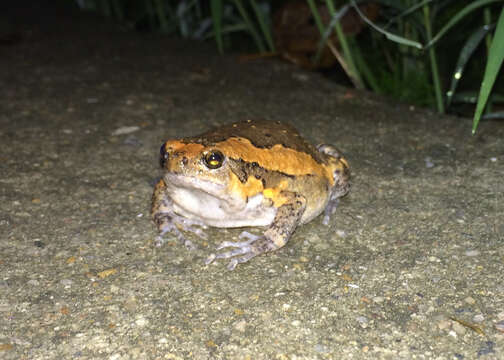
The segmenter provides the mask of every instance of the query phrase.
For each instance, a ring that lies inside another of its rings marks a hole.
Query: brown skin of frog
[[[227,268],[234,269],[237,264],[245,262],[258,255],[279,249],[285,245],[299,225],[309,222],[325,210],[325,219],[334,211],[337,201],[349,191],[349,170],[348,163],[337,149],[330,145],[320,145],[316,148],[303,139],[294,127],[279,122],[257,121],[247,121],[226,125],[198,136],[168,141],[162,146],[160,162],[165,172],[162,178],[155,187],[152,199],[152,217],[160,233],[156,243],[162,245],[165,234],[172,233],[190,249],[194,245],[182,233],[188,231],[204,237],[202,229],[208,226],[221,227],[268,226],[263,235],[257,236],[244,232],[240,236],[249,240],[239,242],[225,242],[217,248],[228,250],[209,256],[207,263],[223,258],[232,260]]]

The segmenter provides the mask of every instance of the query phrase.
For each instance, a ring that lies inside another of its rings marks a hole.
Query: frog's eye
[[[216,169],[222,166],[224,160],[224,156],[220,151],[216,150],[211,150],[213,151],[210,151],[204,155],[204,161],[206,165],[209,169]]]
[[[163,144],[160,149],[160,157],[159,162],[160,160],[160,166],[163,168],[168,158],[168,152],[167,154],[165,144]]]

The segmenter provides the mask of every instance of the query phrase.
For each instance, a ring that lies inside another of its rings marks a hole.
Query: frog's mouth
[[[180,207],[191,213],[202,215],[204,212],[206,215],[213,210],[219,212],[217,209],[232,209],[237,210],[245,205],[244,201],[233,196],[228,191],[226,185],[191,176],[175,174],[165,174],[164,178],[170,198]]]
[[[184,188],[188,191],[192,190],[209,194],[220,198],[227,197],[226,190],[226,185],[207,180],[191,176],[178,174],[169,173],[164,175],[164,180],[168,187],[169,191],[173,191],[179,188]]]

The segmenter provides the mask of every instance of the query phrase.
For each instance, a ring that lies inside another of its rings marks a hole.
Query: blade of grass
[[[316,25],[320,33],[320,34],[324,34],[325,28],[325,27],[322,21],[316,5],[314,0],[306,0],[309,6]]]
[[[235,32],[240,32],[248,30],[247,26],[244,22],[236,24],[226,25],[221,28],[221,32],[223,35]],[[202,39],[207,40],[205,39],[211,38],[215,36],[215,33],[212,31],[202,36]]]
[[[444,107],[443,94],[439,77],[438,67],[436,54],[434,45],[428,49],[431,68],[431,72],[434,85],[437,106],[438,112],[442,114],[445,112]],[[426,31],[427,41],[430,41],[432,35],[431,26],[430,8],[427,3],[423,8],[424,18],[424,22]]]
[[[449,90],[446,94],[447,106],[450,106],[453,97],[455,93],[456,88],[459,82],[462,77],[465,67],[469,59],[486,35],[493,27],[487,26],[483,26],[476,31],[469,37],[464,45],[461,50],[459,56],[452,78],[451,85]]]
[[[216,41],[219,53],[222,54],[224,53],[223,37],[222,30],[222,21],[223,5],[222,0],[211,0],[210,4],[211,10],[211,15],[213,23],[214,36]]]
[[[474,134],[479,123],[483,111],[501,66],[504,59],[504,8],[503,6],[497,24],[492,43],[489,52],[489,54],[480,90],[477,104],[473,121],[472,133]]]
[[[271,33],[271,30],[266,21],[263,13],[257,4],[255,0],[250,0],[250,3],[254,11],[264,38],[265,38],[269,48],[270,53],[271,52],[276,52],[275,47]]]
[[[164,5],[162,0],[154,0],[155,10],[160,26],[160,31],[165,33],[169,31],[169,23],[168,23],[165,11]]]
[[[475,91],[458,91],[453,97],[453,102],[459,102],[471,104],[476,104],[478,99],[478,93]],[[492,93],[491,96],[492,101],[498,103],[504,103],[504,94],[500,94]]]
[[[351,0],[351,4],[357,12],[362,19],[376,31],[383,34],[386,38],[390,40],[404,45],[411,46],[419,49],[423,49],[423,45],[420,43],[394,34],[383,29],[375,24],[366,17],[360,10],[356,4],[354,0]],[[493,0],[496,1],[498,0]]]
[[[336,24],[340,19],[348,10],[349,6],[345,5],[337,12],[331,16],[331,20],[325,30],[322,34],[317,46],[317,50],[314,59],[314,63],[318,63],[323,50],[327,45],[328,40],[331,35]],[[317,8],[317,16],[318,14],[318,10]]]
[[[350,71],[347,75],[352,79],[352,82],[357,89],[364,89],[364,84],[355,64],[352,54],[345,35],[342,28],[339,20],[337,20],[334,25],[334,28],[340,44],[343,51],[343,56],[345,61],[348,65]],[[326,5],[328,9],[331,16],[335,15],[336,11],[332,0],[326,0]]]
[[[400,19],[402,19],[412,13],[413,13],[424,6],[425,5],[433,1],[434,0],[425,0],[405,9],[399,14],[390,19],[384,27],[385,28],[387,28]]]
[[[477,0],[479,1],[474,1],[465,7],[453,16],[433,38],[426,44],[426,48],[431,46],[437,42],[442,36],[456,24],[467,15],[480,7],[488,5],[495,2],[502,2],[502,0]]]
[[[482,120],[489,120],[500,119],[504,119],[504,111],[500,111],[502,112],[495,112],[486,114],[482,116]]]
[[[488,25],[492,24],[492,19],[491,10],[489,6],[483,9],[483,13],[484,25]],[[488,58],[488,55],[492,40],[492,36],[489,32],[486,37],[486,52]],[[486,107],[485,112],[486,113],[492,112],[493,100],[493,96],[491,96],[488,102]]]
[[[252,37],[257,47],[261,53],[266,51],[263,41],[259,35],[248,14],[243,4],[242,0],[235,0],[233,1],[239,12],[243,20],[247,25],[248,30]]]
[[[357,44],[352,44],[353,55],[354,55],[356,65],[358,66],[359,70],[366,82],[372,90],[376,93],[382,93],[382,90],[379,85],[377,80],[364,58]],[[353,39],[351,39],[354,43]]]

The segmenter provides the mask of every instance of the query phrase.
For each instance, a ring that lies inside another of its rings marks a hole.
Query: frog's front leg
[[[181,230],[192,232],[201,237],[206,239],[206,235],[201,228],[194,227],[197,226],[206,228],[205,224],[198,220],[186,218],[175,213],[173,201],[168,195],[166,189],[166,184],[162,178],[156,185],[154,191],[152,198],[152,204],[151,213],[153,221],[158,226],[159,235],[156,239],[155,244],[157,246],[162,246],[166,240],[163,236],[167,233],[173,233],[184,246],[189,249],[196,249],[195,245],[182,234]]]
[[[251,234],[245,231],[240,234],[240,238],[248,238],[247,241],[236,242],[226,241],[220,244],[216,249],[219,250],[226,248],[235,248],[219,254],[213,254],[208,257],[205,263],[209,264],[216,259],[222,259],[233,258],[228,265],[228,270],[233,270],[237,264],[246,262],[256,256],[268,252],[276,250],[282,247],[287,243],[300,221],[306,206],[306,199],[302,196],[291,192],[283,191],[281,194],[287,201],[279,207],[273,221],[267,230],[260,236]]]

